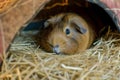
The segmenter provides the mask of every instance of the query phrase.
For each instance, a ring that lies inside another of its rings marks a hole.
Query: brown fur
[[[83,18],[73,13],[62,13],[64,14],[60,14],[52,17],[45,22],[45,25],[43,29],[41,30],[40,31],[36,36],[36,40],[37,42],[40,46],[40,47],[46,51],[51,52],[53,52],[53,47],[57,45],[59,45],[59,49],[60,53],[69,54],[73,54],[86,50],[88,48],[89,48],[93,41],[95,37],[94,32],[92,29],[92,26],[87,23]],[[81,26],[82,28],[80,29],[84,31],[83,32],[81,31],[77,31],[77,28],[80,28],[75,26],[77,25],[76,24]],[[67,36],[65,32],[66,28],[70,30],[70,34],[68,35]],[[72,24],[73,23],[75,24]]]

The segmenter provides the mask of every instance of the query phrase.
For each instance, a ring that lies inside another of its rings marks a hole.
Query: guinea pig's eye
[[[69,35],[70,33],[70,29],[67,28],[65,31],[66,35]]]

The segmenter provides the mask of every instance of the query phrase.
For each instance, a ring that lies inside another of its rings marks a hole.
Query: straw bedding
[[[120,80],[120,38],[119,40],[120,35],[117,31],[113,32],[109,30],[108,31],[105,35],[94,42],[92,47],[89,49],[85,51],[78,54],[72,55],[57,55],[53,53],[47,53],[43,51],[36,46],[34,41],[31,36],[31,32],[32,34],[34,33],[30,31],[28,32],[23,32],[18,35],[12,44],[11,48],[9,49],[8,53],[4,54],[4,56],[2,68],[0,74],[0,80],[25,80]]]

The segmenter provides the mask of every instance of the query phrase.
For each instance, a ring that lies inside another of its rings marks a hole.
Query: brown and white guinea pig
[[[72,13],[63,13],[56,15],[45,21],[47,22],[44,23],[44,27],[40,30],[36,36],[36,40],[38,45],[40,45],[40,49],[41,48],[46,51],[49,52],[53,52],[57,54],[73,54],[86,50],[88,48],[89,48],[93,41],[95,37],[94,32],[92,29],[92,25],[91,27],[83,18],[76,14]]]

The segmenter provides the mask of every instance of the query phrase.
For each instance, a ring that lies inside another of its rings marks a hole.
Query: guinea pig
[[[53,52],[57,54],[73,54],[78,53],[85,50],[90,47],[90,46],[93,42],[95,38],[94,31],[92,28],[92,26],[88,24],[86,20],[85,20],[80,16],[74,13],[63,13],[56,15],[46,20],[42,29],[37,33],[36,37],[36,41],[39,46],[40,44],[40,48],[41,48],[46,51],[49,52]]]

